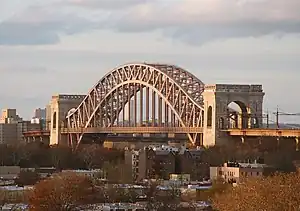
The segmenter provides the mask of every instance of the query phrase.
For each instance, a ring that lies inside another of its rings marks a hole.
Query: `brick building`
[[[199,149],[186,149],[178,155],[179,157],[179,161],[180,173],[185,174],[190,174],[190,179],[193,181],[200,181],[204,179],[208,179],[209,177],[209,166],[207,163],[203,163],[202,158],[203,154],[203,150]]]
[[[184,147],[178,148],[166,145],[159,146],[149,146],[143,149],[139,150],[129,150],[125,151],[125,162],[132,170],[132,177],[134,181],[140,181],[144,179],[156,179],[156,178],[169,180],[170,174],[189,174],[192,181],[201,181],[209,178],[209,165],[202,162],[203,150],[201,149],[187,149]]]
[[[146,148],[145,149],[140,151],[139,155],[138,174],[138,180],[149,179],[153,179],[157,178],[164,179],[169,179],[169,175],[175,172],[175,153],[172,151],[162,149],[158,149]]]

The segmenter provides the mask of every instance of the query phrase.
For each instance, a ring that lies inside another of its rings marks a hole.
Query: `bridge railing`
[[[283,137],[300,137],[300,129],[291,129],[285,128],[279,129],[273,128],[275,129],[255,128],[251,129],[230,129],[224,130],[224,132],[228,132],[229,135],[234,136],[258,136],[256,137],[262,136]]]
[[[197,127],[189,127],[183,128],[185,127],[89,127],[87,128],[62,128],[61,131],[63,133],[201,133],[203,132],[203,128]]]

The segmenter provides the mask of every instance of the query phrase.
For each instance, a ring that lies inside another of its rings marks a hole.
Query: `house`
[[[227,182],[232,183],[237,183],[241,182],[244,178],[251,177],[261,177],[267,175],[271,172],[270,167],[265,164],[253,163],[244,163],[230,162],[226,162],[228,163],[224,163],[224,165],[220,167],[210,167],[210,179],[213,180],[219,179],[223,179]]]

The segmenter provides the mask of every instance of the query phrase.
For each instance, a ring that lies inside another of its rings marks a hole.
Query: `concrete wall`
[[[13,178],[17,177],[21,170],[19,166],[0,166],[0,178],[7,179],[15,179]]]

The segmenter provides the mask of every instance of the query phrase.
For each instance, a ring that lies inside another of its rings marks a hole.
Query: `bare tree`
[[[0,189],[0,204],[1,208],[0,206],[1,210],[0,208],[1,211],[3,206],[7,201],[7,191],[2,189]]]
[[[117,183],[126,183],[128,184],[133,182],[132,172],[131,167],[122,162],[118,163],[113,163],[105,162],[103,166],[103,169],[106,173],[107,179],[112,182]]]

